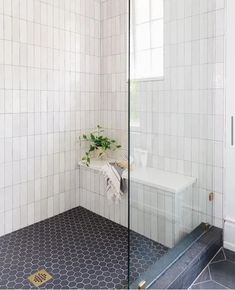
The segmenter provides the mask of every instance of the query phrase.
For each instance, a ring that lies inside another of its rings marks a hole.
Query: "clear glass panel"
[[[212,196],[214,175],[214,146],[216,139],[213,133],[214,129],[213,97],[216,90],[223,78],[223,74],[216,73],[215,58],[211,54],[215,49],[216,42],[214,35],[212,42],[207,40],[206,27],[204,32],[200,30],[200,20],[203,16],[194,4],[182,8],[182,1],[144,0],[131,0],[131,25],[130,34],[132,46],[132,51],[130,62],[130,170],[130,283],[146,279],[146,275],[151,267],[157,267],[161,258],[183,240],[188,237],[200,224],[205,223],[213,224],[213,200]]]

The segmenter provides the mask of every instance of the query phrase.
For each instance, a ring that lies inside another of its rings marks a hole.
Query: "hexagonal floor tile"
[[[90,289],[127,288],[128,260],[128,229],[83,208],[79,207],[54,217],[7,235],[0,238],[0,288],[25,288],[23,289],[35,288],[27,280],[28,277],[39,270],[44,269],[53,276],[53,279],[41,287],[45,289],[76,289],[81,288]],[[167,252],[167,248],[153,241],[134,232],[130,232],[130,249],[131,281],[135,279],[162,256]]]

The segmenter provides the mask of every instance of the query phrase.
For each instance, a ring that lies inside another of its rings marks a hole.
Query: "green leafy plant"
[[[103,135],[104,130],[103,130],[101,126],[97,125],[97,130],[91,133],[87,134],[83,134],[80,138],[81,141],[85,141],[89,143],[89,150],[84,153],[86,154],[82,157],[82,161],[88,166],[90,165],[92,153],[93,154],[97,153],[99,159],[100,158],[109,150],[114,151],[117,149],[121,148],[121,144],[120,146],[115,139],[111,139]]]

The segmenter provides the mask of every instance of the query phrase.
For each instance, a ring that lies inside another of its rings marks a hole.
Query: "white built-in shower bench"
[[[196,182],[196,178],[180,175],[146,167],[147,168],[136,168],[130,171],[130,221],[131,229],[168,247],[172,247],[186,234],[192,231],[194,227],[192,217],[193,187]],[[80,205],[96,213],[122,225],[127,227],[128,223],[128,198],[127,194],[123,196],[122,200],[117,202],[110,201],[105,194],[105,187],[106,183],[101,168],[108,161],[91,161],[90,168],[79,162],[80,172]],[[128,179],[128,173],[125,171],[124,178]]]

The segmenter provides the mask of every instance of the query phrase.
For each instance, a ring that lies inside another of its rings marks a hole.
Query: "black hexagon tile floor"
[[[194,289],[235,289],[235,253],[225,249],[221,249],[214,258],[211,262],[201,274],[194,283],[191,288]]]
[[[40,288],[53,289],[92,289],[103,288],[101,289],[113,288],[118,289],[127,288],[128,260],[128,230],[125,228],[109,220],[95,214],[83,208],[79,207],[69,211],[0,238],[0,289],[24,289],[35,288],[26,278],[40,270],[46,270],[54,278]],[[162,256],[167,252],[167,248],[155,242],[136,233],[130,232],[130,263],[131,281],[135,279]]]

